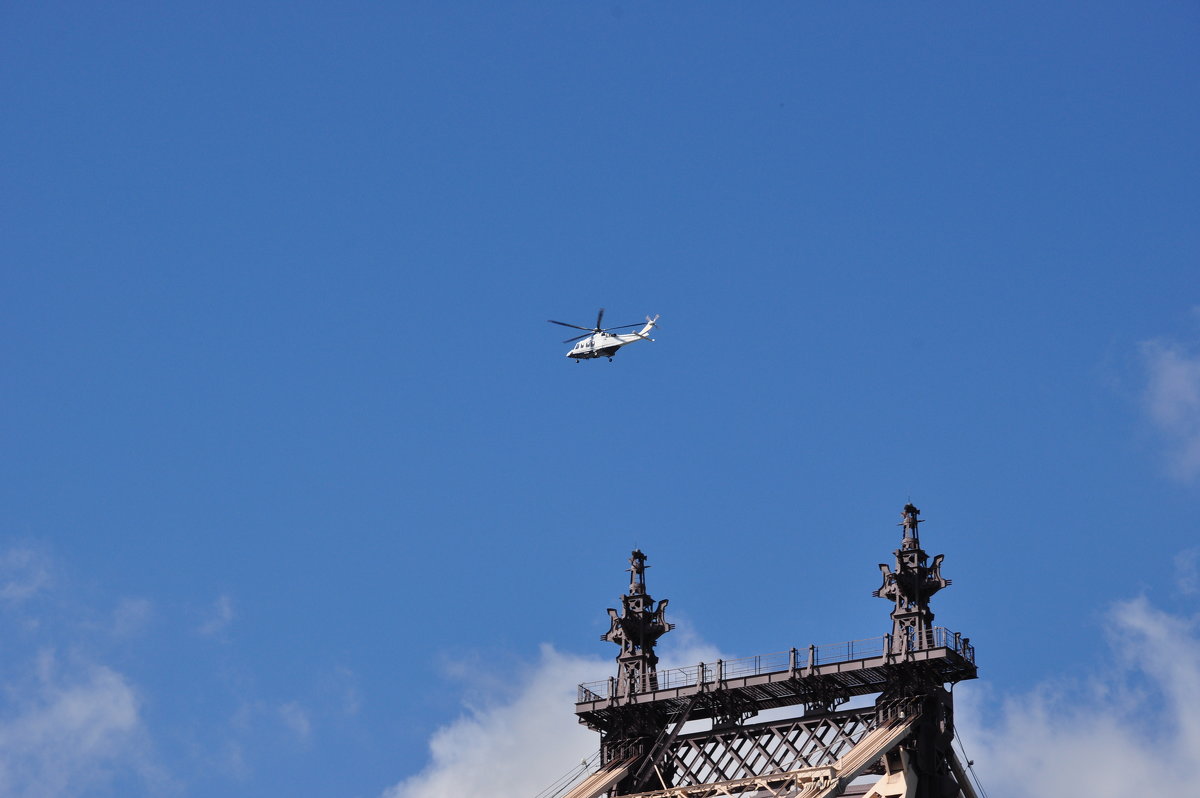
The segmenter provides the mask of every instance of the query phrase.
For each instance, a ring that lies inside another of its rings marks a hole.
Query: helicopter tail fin
[[[646,340],[652,341],[655,340],[649,337],[649,332],[657,326],[656,323],[660,315],[656,315],[653,319],[648,316],[646,318],[647,323],[643,329],[636,333],[640,337]]]

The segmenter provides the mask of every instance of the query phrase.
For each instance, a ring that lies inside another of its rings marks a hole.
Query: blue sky
[[[1155,656],[1195,661],[1200,477],[1200,114],[1195,3],[973,4],[216,3],[188,9],[143,3],[7,5],[0,19],[0,339],[4,466],[0,489],[0,791],[19,796],[433,796],[461,794],[466,774],[509,762],[504,796],[533,794],[595,746],[571,715],[572,682],[608,676],[614,651],[601,642],[633,546],[649,553],[651,593],[671,599],[675,656],[746,655],[881,634],[890,628],[875,569],[895,546],[899,508],[910,499],[924,510],[923,539],[956,584],[937,598],[938,620],[974,639],[983,679],[963,689],[968,737],[994,797],[1034,793],[999,762],[1015,739],[1059,741],[1114,717],[1112,756],[1132,750],[1123,735],[1142,722],[1200,741],[1174,701],[1200,674],[1154,668]],[[588,325],[602,305],[614,325],[662,314],[657,341],[624,349],[615,360],[572,364],[550,318]],[[1125,773],[1153,772],[1164,747],[1133,750]]]

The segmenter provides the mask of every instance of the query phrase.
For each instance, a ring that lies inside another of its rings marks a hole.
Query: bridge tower
[[[941,575],[942,554],[930,561],[919,540],[919,510],[909,503],[902,511],[902,537],[892,565],[880,564],[884,584],[873,594],[892,602],[892,631],[881,636],[828,645],[810,645],[766,655],[660,670],[653,646],[674,625],[665,621],[666,599],[655,604],[645,588],[646,555],[632,552],[629,592],[622,596],[622,612],[610,608],[611,628],[602,638],[620,645],[617,677],[580,686],[575,711],[580,722],[600,733],[600,768],[570,790],[566,798],[637,796],[641,798],[706,798],[744,794],[776,798],[832,798],[840,795],[867,798],[978,798],[951,746],[954,734],[952,693],[946,687],[978,675],[970,639],[935,625],[929,599],[952,582]],[[839,708],[851,699],[875,695],[871,704],[849,709]],[[773,719],[751,722],[768,709]]]

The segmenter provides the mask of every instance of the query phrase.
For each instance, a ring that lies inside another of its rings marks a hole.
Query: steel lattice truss
[[[832,765],[844,755],[876,725],[876,709],[872,707],[809,717],[802,717],[679,736],[664,758],[667,770],[673,772],[675,786],[688,786],[726,782],[772,774]]]
[[[934,626],[928,598],[951,583],[940,575],[942,554],[930,561],[918,538],[919,510],[910,503],[902,511],[904,531],[894,566],[880,565],[885,582],[875,595],[893,601],[892,633],[877,639],[803,649],[660,671],[652,647],[671,626],[662,618],[666,600],[655,604],[644,587],[645,554],[632,552],[630,591],[622,597],[623,613],[609,608],[611,627],[603,639],[622,645],[616,678],[581,685],[575,711],[580,721],[601,734],[601,769],[573,791],[567,798],[597,798],[601,793],[642,798],[831,798],[868,773],[880,776],[875,794],[921,798],[975,798],[953,750],[953,702],[946,686],[978,676],[970,639]],[[747,719],[786,707],[808,714],[744,726]],[[831,710],[852,697],[878,695],[873,707],[835,712]],[[712,721],[712,730],[682,732],[699,721]]]

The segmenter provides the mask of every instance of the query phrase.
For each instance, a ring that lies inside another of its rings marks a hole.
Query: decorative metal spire
[[[927,554],[921,547],[919,539],[920,510],[910,503],[903,506],[901,525],[903,529],[900,549],[893,552],[896,562],[895,572],[886,564],[879,564],[884,580],[883,585],[873,595],[894,601],[895,606],[891,614],[893,626],[890,642],[890,654],[905,655],[912,651],[935,647],[933,621],[934,615],[929,606],[929,599],[941,589],[950,585],[952,581],[941,576],[940,568],[944,555],[935,556],[931,565],[927,565]]]
[[[659,638],[675,626],[665,621],[664,615],[668,600],[664,599],[656,605],[653,599],[646,591],[645,581],[646,555],[639,550],[633,550],[630,559],[630,579],[629,592],[622,596],[622,613],[610,607],[607,611],[611,619],[611,628],[601,639],[615,643],[622,648],[617,658],[619,668],[618,693],[626,695],[657,689],[656,667],[658,660],[653,648]]]

